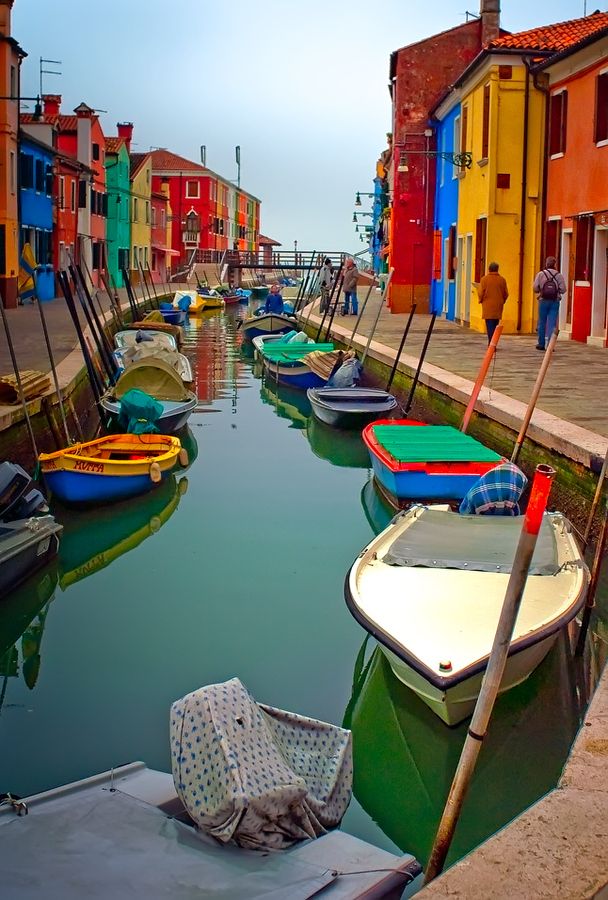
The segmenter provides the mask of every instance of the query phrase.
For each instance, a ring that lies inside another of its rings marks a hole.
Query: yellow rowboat
[[[54,453],[40,454],[39,460],[44,478],[48,488],[65,503],[90,503],[111,502],[146,492],[168,475],[178,461],[183,465],[187,465],[187,453],[181,446],[179,439],[171,436],[150,434],[117,434],[84,443],[76,444]]]
[[[189,315],[197,315],[212,309],[224,308],[224,299],[219,295],[203,295],[194,290],[188,291],[177,291],[174,296],[173,301],[173,306],[177,308],[181,308],[180,301],[186,299],[190,301],[188,312]]]

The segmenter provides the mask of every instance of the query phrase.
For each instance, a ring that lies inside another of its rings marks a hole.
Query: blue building
[[[430,302],[430,310],[450,320],[454,320],[456,304],[457,234],[459,180],[460,168],[448,159],[439,156],[437,162],[435,194],[434,243],[433,266]],[[443,104],[436,111],[436,145],[440,153],[451,154],[460,153],[460,104],[458,103],[444,112]]]
[[[55,152],[52,148],[21,131],[19,147],[19,211],[20,233],[20,254],[25,243],[29,243],[34,253],[38,267],[36,275],[39,300],[51,300],[55,295],[54,273],[52,261],[53,203],[53,164]]]

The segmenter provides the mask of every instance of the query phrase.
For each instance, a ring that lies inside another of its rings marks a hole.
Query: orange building
[[[587,33],[572,46],[536,67],[536,78],[548,77],[549,104],[544,255],[555,255],[568,289],[560,304],[560,333],[575,340],[603,347],[607,346],[608,292],[608,14],[599,12],[586,17]]]
[[[18,177],[17,172],[20,82],[20,64],[26,54],[11,36],[11,12],[14,0],[0,0],[0,277],[0,294],[5,307],[15,307],[17,303],[17,285],[19,262],[18,192]]]

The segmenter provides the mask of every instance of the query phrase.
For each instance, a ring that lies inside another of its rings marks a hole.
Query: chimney
[[[481,41],[482,47],[486,47],[490,42],[498,38],[500,33],[500,0],[480,0],[481,36]]]
[[[92,119],[96,111],[83,102],[81,102],[74,110],[74,111],[79,119]]]
[[[127,150],[130,154],[134,125],[130,122],[125,122],[121,123],[117,123],[118,135],[119,137],[124,139],[126,144]]]
[[[11,38],[11,12],[14,0],[0,0],[0,36],[7,38]]]
[[[46,94],[41,97],[44,105],[44,117],[59,115],[62,97],[61,95]]]

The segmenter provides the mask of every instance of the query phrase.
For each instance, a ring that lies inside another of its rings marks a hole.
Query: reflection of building
[[[172,231],[171,248],[178,252],[183,261],[189,260],[193,251],[204,250],[222,251],[228,249],[250,250],[257,251],[258,243],[260,212],[260,200],[204,166],[164,149],[158,149],[151,152],[153,174],[152,189],[159,192],[164,181],[169,185],[169,196],[172,213]]]

